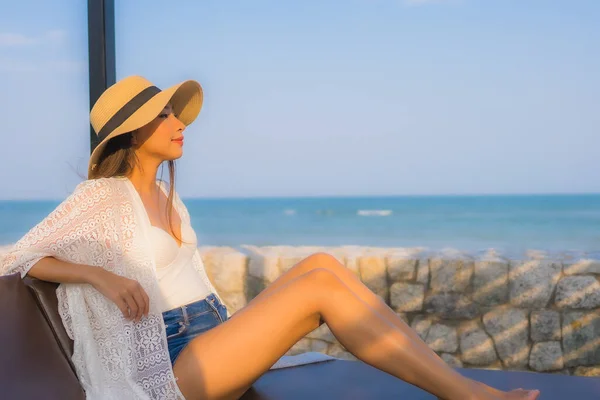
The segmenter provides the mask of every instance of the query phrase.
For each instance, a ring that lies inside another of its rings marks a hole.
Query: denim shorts
[[[219,301],[220,300],[212,293],[205,298],[201,300],[167,311],[162,314],[166,329],[169,354],[173,366],[177,357],[183,349],[193,338],[202,333],[207,331],[223,322],[227,320],[227,307]]]

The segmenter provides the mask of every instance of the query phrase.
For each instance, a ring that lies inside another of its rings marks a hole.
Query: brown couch
[[[65,331],[57,311],[56,284],[28,278],[21,280],[19,275],[0,276],[0,400],[57,399],[84,399],[85,395],[77,379],[70,357],[72,353],[72,343]],[[324,362],[269,371],[262,376],[244,396],[242,400],[313,400],[348,399],[365,400],[398,399],[415,400],[436,399],[431,394],[361,362],[338,360]],[[600,399],[600,378],[592,378],[524,372],[456,368],[461,373],[501,389],[508,389],[520,387],[538,388],[543,392],[538,400],[554,400],[570,398],[581,400]]]
[[[72,343],[65,330],[58,314],[55,290],[57,285],[39,280],[26,278],[22,280],[18,274],[0,277],[0,318],[1,322],[0,341],[2,348],[0,352],[0,399],[85,399],[85,394],[79,383],[69,357],[72,352]]]

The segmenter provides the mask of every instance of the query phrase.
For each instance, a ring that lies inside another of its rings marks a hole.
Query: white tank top
[[[183,240],[190,243],[182,243],[181,248],[171,235],[161,228],[154,226],[150,227],[149,237],[155,258],[156,270],[160,292],[160,307],[162,312],[203,299],[211,293],[192,263],[192,258],[196,250],[196,236],[192,227],[182,222],[181,228]]]

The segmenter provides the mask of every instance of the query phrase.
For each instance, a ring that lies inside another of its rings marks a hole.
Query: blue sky
[[[184,197],[538,193],[599,193],[600,102],[600,1],[441,0],[255,1],[116,1],[117,67],[118,78],[139,73],[164,88],[185,79],[198,79],[205,89],[205,105],[197,121],[188,128],[183,156],[178,162],[178,191]],[[26,0],[14,3],[0,15],[0,128],[3,190],[0,199],[64,198],[86,172],[89,149],[86,2],[67,0],[48,2]]]

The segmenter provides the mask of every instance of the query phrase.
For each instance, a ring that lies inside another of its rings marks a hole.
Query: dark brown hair
[[[124,134],[117,136],[109,140],[98,159],[97,164],[90,174],[88,179],[95,179],[105,177],[128,176],[137,164],[138,165],[139,160],[136,155],[132,145],[132,131]],[[175,190],[175,162],[172,160],[168,160],[168,165],[170,182],[167,200],[167,219],[170,229],[180,242],[189,244],[177,236],[172,226],[172,218],[173,202]]]

